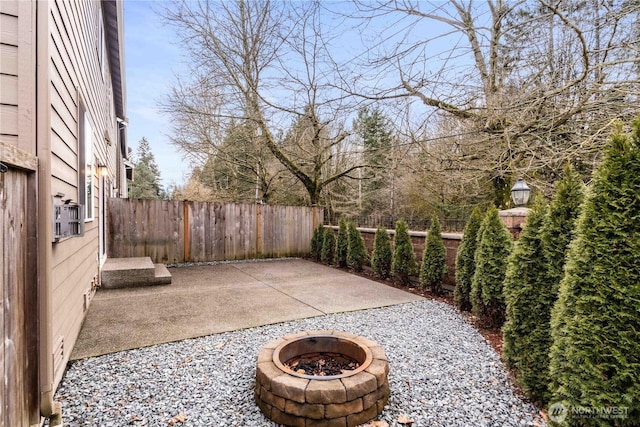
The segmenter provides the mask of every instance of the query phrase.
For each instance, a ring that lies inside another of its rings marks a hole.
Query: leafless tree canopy
[[[568,161],[587,178],[591,174],[615,119],[627,120],[637,114],[640,97],[640,2],[636,0],[439,1],[409,0],[365,0],[348,3],[200,0],[174,3],[165,10],[166,21],[175,26],[192,67],[192,76],[179,78],[163,106],[174,118],[173,142],[200,165],[201,178],[219,196],[231,179],[241,198],[258,189],[257,199],[294,202],[324,204],[334,210],[357,212],[362,203],[363,178],[389,176],[380,197],[393,197],[393,203],[380,203],[378,208],[401,214],[447,212],[448,207],[490,202],[506,205],[509,187],[521,175],[543,193],[548,193]],[[371,175],[363,139],[350,124],[366,104],[388,117],[392,143],[384,170]]]
[[[350,111],[345,97],[330,84],[335,80],[331,70],[335,65],[326,47],[326,42],[320,26],[318,5],[314,3],[295,5],[280,2],[239,0],[234,2],[185,1],[166,10],[166,20],[176,26],[192,63],[194,77],[188,83],[178,84],[164,105],[165,109],[177,118],[174,142],[185,151],[195,156],[215,156],[229,162],[239,162],[244,170],[250,170],[264,190],[272,179],[282,172],[274,163],[273,158],[307,191],[307,203],[318,204],[325,186],[345,177],[360,167],[357,162],[346,164],[337,162],[337,157],[348,135],[342,127]],[[221,137],[237,126],[243,126],[247,140],[244,158],[239,158],[230,144],[224,145]],[[290,126],[298,126],[298,131],[285,133]]]
[[[565,162],[573,162],[587,174],[596,162],[613,120],[619,118],[628,119],[637,113],[639,86],[638,23],[640,3],[636,1],[495,1],[479,2],[456,0],[446,2],[398,1],[358,2],[358,15],[367,26],[381,20],[389,23],[378,37],[370,39],[370,46],[388,46],[384,49],[370,49],[363,66],[367,66],[373,76],[345,87],[348,92],[379,100],[399,98],[420,102],[428,112],[438,111],[439,121],[458,129],[453,133],[464,135],[446,141],[452,146],[447,160],[453,164],[462,163],[487,173],[494,182],[514,174],[526,176],[544,190],[548,189]],[[423,132],[414,136],[417,141],[430,138],[433,133]],[[438,28],[435,34],[428,28]]]

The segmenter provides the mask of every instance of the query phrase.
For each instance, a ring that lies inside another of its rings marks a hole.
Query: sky
[[[158,103],[169,91],[174,79],[174,75],[185,72],[186,68],[182,60],[180,48],[174,44],[173,29],[165,27],[155,9],[159,2],[132,0],[126,0],[124,4],[125,24],[125,55],[128,129],[128,143],[135,154],[140,138],[147,137],[161,173],[162,183],[166,189],[171,183],[180,184],[186,180],[185,175],[189,169],[188,164],[170,142],[170,118],[159,111]]]

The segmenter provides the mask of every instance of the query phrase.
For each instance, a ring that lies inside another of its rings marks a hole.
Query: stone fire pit
[[[337,331],[310,331],[286,336],[268,344],[259,352],[257,363],[255,396],[257,404],[265,415],[275,422],[289,426],[304,427],[318,426],[329,427],[348,427],[355,426],[368,422],[381,413],[389,397],[388,373],[389,365],[383,348],[375,342],[353,334]],[[332,353],[342,355],[357,362],[359,366],[353,370],[348,370],[338,375],[323,376],[309,375],[302,371],[296,372],[286,365],[288,361],[302,355],[317,353]]]

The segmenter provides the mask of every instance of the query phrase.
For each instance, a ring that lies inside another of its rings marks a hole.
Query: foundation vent
[[[53,359],[54,377],[57,377],[59,372],[64,369],[64,358],[65,354],[64,349],[64,336],[59,335],[54,343],[53,352]]]

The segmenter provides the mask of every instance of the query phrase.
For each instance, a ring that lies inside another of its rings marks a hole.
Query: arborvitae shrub
[[[318,262],[321,258],[322,250],[324,239],[325,227],[321,224],[314,230],[311,241],[310,257]]]
[[[394,250],[392,260],[392,273],[398,276],[398,277],[403,284],[409,284],[411,275],[415,275],[417,271],[417,265],[414,251],[408,231],[408,224],[403,219],[396,222],[394,241]]]
[[[551,349],[550,372],[552,397],[550,404],[561,400],[568,409],[577,407],[600,408],[627,408],[624,419],[589,418],[567,417],[568,425],[612,425],[614,421],[621,425],[640,425],[640,263],[640,117],[634,124],[633,134],[629,136],[618,130],[613,136],[605,151],[604,159],[595,172],[590,189],[582,206],[574,239],[570,245],[558,299],[552,311],[551,330],[553,342]]]
[[[473,209],[470,219],[465,226],[462,239],[458,248],[456,259],[456,270],[455,274],[456,284],[454,291],[454,297],[457,307],[462,310],[467,311],[471,311],[471,304],[470,295],[473,277],[475,270],[475,262],[474,258],[477,245],[477,238],[479,230],[483,217],[482,211],[477,207]]]
[[[431,218],[431,225],[427,235],[424,249],[419,278],[422,288],[429,288],[434,295],[442,295],[442,280],[447,273],[446,258],[446,250],[442,240],[440,223],[438,217]]]
[[[505,282],[505,294],[507,305],[507,322],[503,328],[504,338],[503,354],[508,365],[516,369],[519,383],[530,398],[542,405],[547,404],[549,397],[549,353],[551,345],[550,319],[552,307],[557,299],[559,282],[562,278],[566,252],[574,230],[574,225],[584,193],[584,187],[579,177],[568,165],[564,171],[562,179],[557,183],[554,198],[543,220],[538,215],[539,208],[535,207],[529,216],[523,232],[512,255]],[[512,265],[516,256],[518,266]]]
[[[361,234],[357,229],[355,223],[349,222],[347,226],[348,246],[347,263],[349,267],[358,272],[362,271],[363,265],[368,260],[368,255],[365,246],[364,240]]]
[[[505,316],[505,309],[503,289],[507,260],[513,244],[512,237],[500,219],[497,208],[490,208],[487,212],[481,225],[475,256],[476,267],[472,283],[472,305],[473,311],[483,325],[490,328],[500,328],[504,322]]]
[[[374,237],[373,248],[371,259],[371,264],[374,271],[378,276],[384,279],[390,277],[392,257],[391,247],[389,235],[386,229],[378,226]]]
[[[540,199],[533,207],[528,216],[524,228],[509,257],[504,284],[504,292],[507,320],[503,328],[503,356],[508,366],[515,369],[518,381],[527,395],[539,403],[545,402],[548,394],[548,374],[547,365],[550,336],[549,325],[549,309],[552,298],[553,287],[548,278],[548,270],[544,255],[541,232],[546,212],[546,204]]]
[[[340,217],[336,245],[335,260],[335,264],[340,267],[343,268],[347,266],[348,244],[347,222],[344,217]]]
[[[574,235],[575,225],[584,196],[584,186],[578,174],[568,165],[564,170],[562,179],[557,183],[554,198],[549,207],[548,213],[542,228],[543,249],[549,272],[549,279],[553,287],[553,303],[557,298],[558,287],[563,277],[567,250]]]
[[[325,231],[324,236],[323,244],[321,254],[321,261],[326,264],[332,264],[334,260],[336,241],[334,232],[329,229]]]

